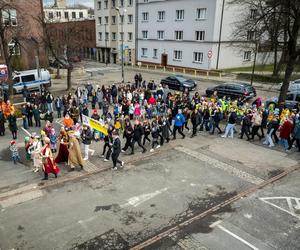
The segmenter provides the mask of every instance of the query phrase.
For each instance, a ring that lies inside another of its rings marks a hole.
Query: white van
[[[19,71],[15,71],[13,74],[13,82],[14,82],[13,86],[13,90],[14,94],[18,93],[22,93],[22,91],[24,88],[25,85],[29,91],[38,90],[40,90],[42,86],[46,87],[50,87],[51,85],[51,77],[49,71],[44,69],[40,69],[40,76],[38,76],[38,72],[35,68],[35,70]],[[3,84],[3,89],[8,89],[8,85],[7,84]]]

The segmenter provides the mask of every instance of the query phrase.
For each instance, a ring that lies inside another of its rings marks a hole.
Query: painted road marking
[[[300,215],[298,214],[297,213],[297,207],[299,206],[300,202],[300,198],[292,197],[264,197],[262,198],[258,198],[262,201],[276,208],[293,216],[299,219],[300,219]],[[278,201],[277,202],[281,201],[283,205],[287,205],[288,209],[282,207],[274,203],[274,201]]]
[[[55,122],[60,125],[63,126],[62,119],[56,119],[56,121]]]
[[[223,162],[220,161],[210,157],[202,153],[191,150],[187,148],[181,147],[175,147],[176,150],[184,153],[197,159],[198,159],[215,168],[220,169],[230,174],[230,175],[238,177],[245,180],[246,181],[253,184],[258,185],[264,182],[264,180],[260,178],[243,171]]]
[[[224,232],[225,232],[233,237],[243,243],[249,247],[254,250],[259,250],[258,248],[253,245],[237,235],[230,231],[224,227],[220,225],[217,225],[218,228]]]
[[[158,190],[152,193],[144,194],[137,196],[129,198],[126,203],[120,206],[122,208],[124,208],[130,206],[136,207],[147,201],[164,192],[168,190],[168,188],[163,188],[165,189]]]

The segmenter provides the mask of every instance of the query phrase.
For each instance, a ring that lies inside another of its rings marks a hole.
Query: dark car
[[[299,108],[300,102],[300,91],[290,91],[292,92],[288,92],[287,95],[284,105],[284,108],[292,109],[296,109]],[[266,106],[268,107],[272,104],[276,107],[280,108],[279,107],[278,102],[278,97],[276,96],[271,99],[266,101]]]
[[[176,90],[183,91],[186,89],[187,89],[190,91],[195,89],[197,85],[193,80],[185,78],[182,76],[177,75],[175,76],[170,76],[165,78],[161,80],[161,84],[163,85],[167,85],[169,88],[170,89]]]
[[[225,83],[214,87],[211,87],[206,90],[206,96],[211,96],[216,90],[218,98],[219,97],[225,97],[223,96],[229,97],[233,99],[243,98],[248,99],[252,98],[256,96],[256,92],[254,88],[251,85],[243,83]]]

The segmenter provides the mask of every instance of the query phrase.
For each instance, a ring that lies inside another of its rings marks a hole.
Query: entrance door
[[[168,55],[164,53],[164,54],[161,55],[161,66],[165,66],[163,67],[167,66],[168,62]]]
[[[113,63],[116,64],[117,62],[117,54],[115,52],[113,55]]]

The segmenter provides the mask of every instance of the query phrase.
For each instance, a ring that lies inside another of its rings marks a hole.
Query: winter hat
[[[13,140],[9,143],[12,145],[16,144],[16,142],[17,141]]]

